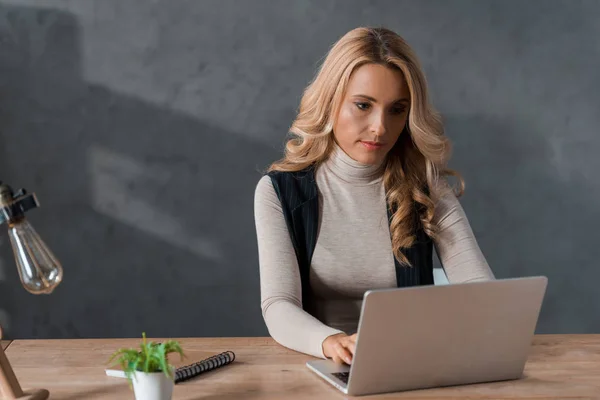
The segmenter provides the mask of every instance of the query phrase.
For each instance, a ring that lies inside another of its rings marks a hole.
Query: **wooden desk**
[[[181,340],[183,347],[193,358],[227,350],[236,352],[236,361],[230,365],[175,386],[173,399],[337,399],[348,398],[309,371],[303,364],[312,357],[293,352],[278,345],[270,338],[200,338]],[[525,398],[531,399],[600,398],[600,335],[540,335],[535,337],[531,353],[522,380],[433,389],[363,397],[392,399],[421,398]],[[24,388],[44,388],[49,390],[51,399],[134,399],[125,379],[106,377],[104,370],[106,361],[116,348],[137,346],[139,339],[83,339],[79,340],[14,340],[6,352]]]

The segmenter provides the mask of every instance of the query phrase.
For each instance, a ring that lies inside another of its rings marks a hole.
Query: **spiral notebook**
[[[185,365],[177,366],[177,362],[172,363],[176,368],[174,381],[177,383],[185,381],[195,377],[203,373],[217,369],[232,363],[235,359],[235,354],[231,351],[227,351],[205,358],[198,360],[200,361]],[[107,375],[113,377],[126,378],[125,372],[117,367],[115,367],[105,370]],[[186,358],[190,358],[188,355]]]

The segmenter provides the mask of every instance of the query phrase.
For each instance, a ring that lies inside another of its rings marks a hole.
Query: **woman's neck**
[[[345,153],[337,143],[334,143],[334,149],[324,164],[325,166],[341,179],[347,182],[357,184],[367,184],[379,182],[381,180],[383,173],[383,163],[373,164],[364,164],[355,160]]]

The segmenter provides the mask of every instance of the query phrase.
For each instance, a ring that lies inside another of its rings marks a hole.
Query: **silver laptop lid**
[[[528,354],[547,284],[547,277],[531,277],[435,286],[375,290],[365,293],[358,331],[358,342],[351,369],[348,391],[351,395],[368,394],[500,380],[515,379],[521,376]]]

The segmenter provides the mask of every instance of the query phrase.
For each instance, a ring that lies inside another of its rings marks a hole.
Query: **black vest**
[[[318,235],[319,217],[318,191],[313,166],[301,171],[293,172],[287,172],[273,171],[269,173],[275,191],[281,203],[285,220],[295,251],[299,266],[302,288],[303,308],[310,312],[312,307],[310,302],[312,298],[309,281],[310,266]],[[415,243],[409,249],[403,249],[403,253],[411,263],[412,267],[402,265],[394,256],[397,287],[404,287],[434,284],[433,273],[433,243],[421,227],[417,230]],[[393,214],[388,204],[388,222]]]

